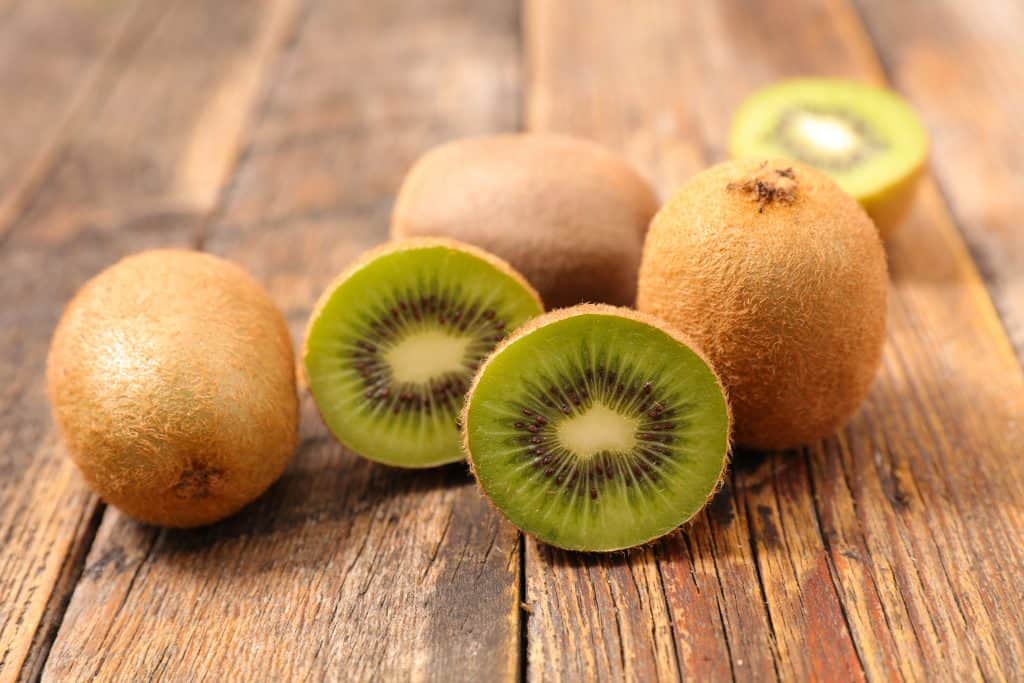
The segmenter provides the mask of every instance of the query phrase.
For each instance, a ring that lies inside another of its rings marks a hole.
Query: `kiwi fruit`
[[[660,202],[646,181],[622,159],[596,143],[559,135],[541,134],[508,134],[458,140],[433,149],[415,163],[401,186],[393,212],[391,234],[394,239],[419,236],[449,237],[481,247],[508,261],[536,287],[546,305],[553,308],[588,301],[631,306],[635,301],[636,278],[644,233]]]
[[[806,443],[835,432],[864,399],[879,363],[885,335],[888,278],[884,250],[875,228],[863,209],[828,176],[806,165],[786,159],[728,161],[697,174],[671,197],[652,222],[639,275],[638,307],[685,332],[705,351],[730,392],[737,443],[756,447],[784,448]]]
[[[544,310],[541,301],[530,285],[503,261],[479,249],[450,240],[424,238],[390,243],[368,252],[340,276],[323,294],[309,322],[302,361],[309,388],[324,421],[341,443],[366,458],[390,465],[414,468],[427,467],[463,459],[457,417],[475,370],[491,350],[513,330]]]
[[[265,491],[282,473],[296,447],[298,414],[293,351],[285,321],[263,288],[240,268],[212,255],[178,250],[154,250],[127,257],[86,282],[67,307],[51,340],[46,375],[48,392],[55,418],[71,456],[88,483],[104,500],[141,521],[172,527],[191,527],[212,523],[233,513]]]
[[[739,108],[733,120],[729,144],[733,158],[761,158],[782,156],[803,162],[827,173],[848,193],[858,200],[872,218],[883,238],[889,237],[909,212],[917,185],[925,165],[927,150],[927,134],[918,116],[906,101],[891,91],[845,80],[817,78],[784,80],[755,92]]]
[[[479,485],[492,503],[518,528],[549,544],[571,550],[610,551],[640,545],[671,532],[702,508],[719,484],[728,460],[730,417],[727,401],[715,372],[693,344],[651,316],[606,305],[586,304],[551,312],[526,324],[491,355],[476,375],[463,412],[464,444]]]

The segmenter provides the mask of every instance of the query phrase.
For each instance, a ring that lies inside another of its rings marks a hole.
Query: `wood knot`
[[[755,175],[742,181],[732,182],[727,185],[727,190],[742,192],[758,204],[758,212],[763,213],[765,206],[773,203],[786,204],[792,204],[796,198],[798,184],[792,167],[768,169],[765,161]]]

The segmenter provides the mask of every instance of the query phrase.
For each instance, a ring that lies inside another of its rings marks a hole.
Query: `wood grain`
[[[134,677],[190,680],[225,676],[246,680],[463,678],[469,680],[509,680],[516,675],[519,657],[519,554],[516,530],[501,521],[476,491],[463,464],[430,471],[401,471],[369,463],[342,449],[326,432],[308,396],[303,397],[302,442],[293,465],[270,492],[236,517],[203,531],[181,532],[146,529],[110,510],[105,516],[44,673],[53,680]],[[450,0],[424,7],[410,2],[311,1],[270,71],[256,121],[228,188],[204,223],[201,246],[238,261],[265,282],[289,319],[297,342],[319,291],[361,250],[385,237],[392,197],[408,165],[429,146],[455,136],[519,126],[518,15],[511,4]]]
[[[226,77],[237,58],[251,50],[266,5],[252,3],[242,13],[211,2],[154,3],[130,14],[112,47],[94,46],[105,61],[101,76],[90,76],[87,62],[80,65],[79,77],[91,81],[69,115],[50,115],[48,123],[64,127],[52,132],[29,125],[27,130],[45,141],[36,161],[21,166],[20,173],[34,176],[32,183],[12,183],[25,191],[0,249],[2,317],[0,329],[0,458],[0,650],[0,680],[35,677],[42,665],[103,512],[59,446],[44,396],[43,369],[49,338],[63,305],[83,281],[124,254],[157,245],[189,245],[197,233],[201,216],[211,208],[176,190],[173,172],[196,134],[198,118],[212,85]],[[45,3],[56,35],[45,39],[59,44],[67,29],[62,22],[86,10],[76,3]],[[109,8],[104,14],[78,19],[117,23]],[[210,34],[210,24],[218,24],[233,40]],[[81,60],[88,59],[89,30],[84,30]],[[34,33],[46,37],[48,28],[41,20]],[[167,54],[188,55],[185,59],[167,60]]]
[[[105,80],[113,71],[111,57],[138,26],[134,19],[139,2],[99,3],[60,2],[0,2],[0,91],[3,104],[4,125],[0,129],[0,240],[23,209],[26,202],[54,162],[54,156],[64,143],[87,99],[104,85]]]
[[[1024,101],[1020,85],[1024,80],[1024,62],[1020,55],[1020,40],[1024,24],[1024,4],[992,0],[936,3],[924,0],[894,3],[876,0],[856,0],[867,29],[876,42],[886,73],[921,113],[933,135],[931,167],[1001,315],[1019,358],[1024,359],[1024,234],[1019,227],[1024,210],[1024,129],[1018,116]]]
[[[573,679],[596,672],[626,678],[856,679],[1013,678],[1024,664],[1024,619],[1015,607],[1023,595],[1024,467],[1014,454],[1022,440],[1024,397],[1021,370],[979,277],[933,183],[927,181],[911,220],[889,248],[893,290],[884,365],[865,407],[839,435],[797,453],[737,454],[730,491],[685,531],[653,548],[615,560],[580,558],[528,544],[526,599],[532,608],[528,657],[532,677]],[[705,164],[722,158],[730,113],[751,89],[782,76],[813,73],[884,80],[877,58],[855,10],[841,0],[751,3],[592,3],[535,1],[527,4],[528,128],[575,133],[604,141],[633,161],[666,192]]]
[[[1014,680],[1024,668],[1024,463],[1023,310],[1019,123],[1021,8],[1014,3],[847,0],[602,1],[526,0],[522,17],[510,2],[309,0],[110,2],[0,0],[0,315],[0,679],[268,679],[673,680]],[[46,345],[62,305],[85,279],[127,252],[167,244],[204,248],[236,260],[262,279],[285,312],[296,340],[322,287],[362,249],[384,238],[394,192],[411,161],[434,143],[468,134],[522,128],[568,132],[601,140],[627,157],[666,194],[692,173],[722,158],[731,113],[751,88],[798,73],[892,82],[920,108],[934,139],[933,166],[909,222],[888,247],[892,282],[888,342],[878,380],[861,411],[839,435],[785,454],[737,452],[726,486],[694,523],[649,548],[602,557],[565,553],[521,538],[480,498],[462,465],[410,473],[373,465],[343,450],[326,433],[308,396],[303,396],[302,442],[291,468],[269,493],[235,517],[202,531],[162,531],[133,522],[89,495],[55,437],[42,389]]]

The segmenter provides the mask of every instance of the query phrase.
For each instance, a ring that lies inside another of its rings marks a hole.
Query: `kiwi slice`
[[[639,545],[670,532],[699,511],[719,484],[727,461],[730,413],[716,374],[694,347],[653,317],[611,306],[586,304],[552,312],[527,324],[488,359],[475,378],[463,415],[465,442],[473,470],[485,494],[518,528],[552,545],[572,550],[609,551]]]
[[[463,459],[457,417],[474,372],[491,350],[514,329],[544,310],[536,292],[504,262],[479,249],[450,240],[415,239],[387,245],[367,253],[333,283],[322,296],[309,323],[303,356],[304,367],[312,396],[327,426],[345,446],[372,460],[401,467],[426,467]]]
[[[858,200],[873,219],[883,237],[888,236],[903,219],[908,211],[926,159],[927,137],[923,124],[907,102],[891,91],[845,80],[816,78],[781,81],[756,92],[743,103],[734,117],[729,142],[731,155],[736,158],[756,157],[765,158],[783,156],[807,163],[832,176],[846,192]]]

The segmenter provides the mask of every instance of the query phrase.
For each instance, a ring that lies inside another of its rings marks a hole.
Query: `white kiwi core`
[[[638,425],[638,419],[624,416],[601,403],[595,403],[585,412],[558,424],[558,437],[561,444],[581,458],[587,458],[602,452],[628,453],[635,446],[635,436]]]
[[[385,352],[384,356],[392,371],[394,380],[399,383],[426,383],[431,379],[450,373],[463,372],[468,348],[475,338],[454,336],[439,330],[425,330],[408,335]]]
[[[846,120],[837,116],[804,111],[800,112],[793,124],[794,132],[808,142],[812,147],[840,155],[854,153],[865,144],[859,132]]]

